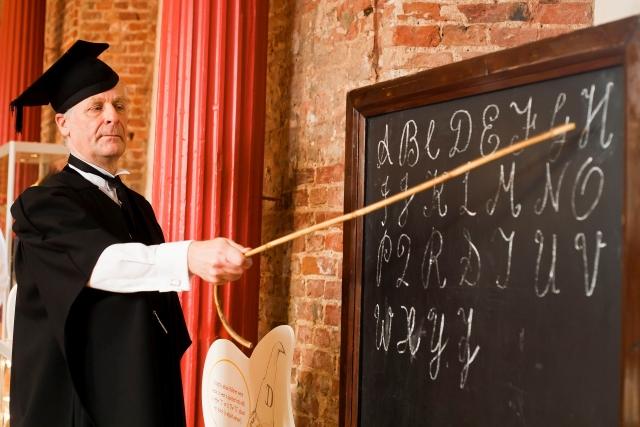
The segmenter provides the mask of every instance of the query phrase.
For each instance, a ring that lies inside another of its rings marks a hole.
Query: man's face
[[[64,114],[56,114],[56,120],[59,130],[66,139],[70,149],[80,155],[83,159],[108,169],[115,165],[125,151],[128,107],[128,102],[121,86],[117,85],[113,89],[97,94],[85,99],[74,106]]]

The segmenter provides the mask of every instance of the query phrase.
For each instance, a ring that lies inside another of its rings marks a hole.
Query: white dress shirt
[[[187,291],[191,289],[187,258],[188,248],[192,240],[153,245],[145,245],[141,243],[126,243],[114,244],[106,248],[101,254],[93,270],[87,285],[92,288],[121,293],[127,293],[145,291]],[[87,173],[69,165],[73,169],[90,182],[96,186],[116,203],[120,204],[115,190],[110,183],[98,175]],[[114,177],[111,173],[95,165],[89,164],[101,173]],[[127,170],[119,170],[116,175],[129,174]]]

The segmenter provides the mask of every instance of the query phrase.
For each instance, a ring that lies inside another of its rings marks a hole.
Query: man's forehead
[[[128,101],[125,89],[121,85],[117,85],[117,86],[104,92],[99,93],[91,96],[85,99],[84,102],[93,102],[100,101],[98,102],[115,101],[115,100],[122,101]]]

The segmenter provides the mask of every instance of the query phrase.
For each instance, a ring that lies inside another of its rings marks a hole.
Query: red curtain
[[[40,141],[40,125],[41,109],[32,107],[24,108],[23,134],[19,135],[15,132],[15,116],[9,111],[9,103],[42,74],[43,68],[44,44],[45,0],[3,0],[0,15],[0,50],[2,57],[0,61],[0,146],[12,140],[33,141]],[[37,179],[38,173],[38,166],[17,165],[15,191],[16,195],[26,187]]]
[[[9,103],[23,91],[31,83],[43,73],[44,40],[45,0],[3,0],[0,18],[0,49],[3,59],[0,64],[0,145],[12,140],[40,141],[40,108],[26,108],[24,112],[24,123],[22,135],[18,136],[14,129],[15,117],[10,114]]]
[[[268,2],[263,0],[176,0],[163,2],[159,24],[158,74],[152,202],[168,240],[206,239],[218,236],[229,237],[247,246],[257,246],[260,242],[261,202],[263,162],[266,54]],[[225,335],[217,318],[213,298],[213,289],[209,284],[196,282],[191,292],[182,295],[182,304],[194,344],[183,358],[183,376],[188,425],[204,426],[201,407],[201,377],[207,350],[215,338]],[[254,266],[240,283],[225,285],[221,293],[227,318],[239,334],[255,342],[257,337],[259,262],[254,262]]]

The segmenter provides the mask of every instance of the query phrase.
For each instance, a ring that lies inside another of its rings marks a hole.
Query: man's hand
[[[252,259],[244,257],[244,254],[248,249],[226,238],[215,238],[215,239],[204,241],[195,241],[190,244],[188,251],[188,268],[190,272],[215,285],[223,284],[230,281],[238,280],[247,269],[251,267],[252,263]]]

